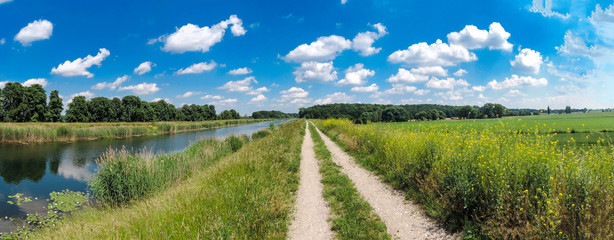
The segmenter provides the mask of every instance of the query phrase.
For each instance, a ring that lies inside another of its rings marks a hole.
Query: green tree
[[[88,104],[86,99],[85,96],[77,96],[72,99],[72,102],[68,104],[68,108],[66,111],[66,121],[69,122],[89,122],[90,117],[90,113],[88,108]]]
[[[114,114],[110,117],[110,121],[114,122],[118,122],[122,121],[123,111],[124,111],[123,108],[122,102],[118,97],[114,97],[110,102],[111,108],[111,112]]]
[[[63,105],[62,100],[59,96],[59,92],[58,90],[54,90],[50,92],[49,98],[49,102],[46,115],[46,121],[51,122],[60,122],[62,119],[61,113],[63,110]]]
[[[45,115],[47,107],[47,97],[45,89],[39,84],[35,84],[25,88],[23,98],[23,102],[26,106],[27,110],[23,115],[23,121],[41,122],[45,121]]]
[[[24,113],[29,110],[26,105],[23,101],[23,97],[25,93],[25,89],[20,83],[16,82],[10,82],[5,84],[4,88],[2,88],[0,95],[0,99],[1,105],[4,111],[4,117],[3,121],[8,122],[21,122],[28,121],[31,119],[24,119]]]
[[[387,122],[404,122],[409,120],[408,114],[406,110],[402,107],[394,106],[395,107],[390,107],[386,109],[382,112],[382,121]]]
[[[141,122],[145,120],[145,112],[142,100],[137,96],[129,95],[122,98],[122,106],[123,112],[121,120],[127,122]]]
[[[549,106],[547,108],[547,114],[550,115],[551,114],[551,110]]]
[[[90,122],[109,122],[113,120],[114,113],[112,107],[111,102],[108,98],[104,97],[97,97],[91,99],[88,103],[88,109],[90,113]]]
[[[566,106],[565,111],[566,114],[570,114],[571,112],[571,107],[570,106]]]

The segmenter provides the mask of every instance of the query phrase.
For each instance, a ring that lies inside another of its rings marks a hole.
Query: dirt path
[[[333,235],[330,224],[327,220],[329,216],[330,211],[322,196],[323,187],[320,181],[321,177],[314,150],[314,143],[311,137],[310,131],[307,127],[302,146],[300,169],[300,181],[294,215],[294,219],[290,226],[289,233],[289,239],[332,239]]]
[[[318,129],[317,131],[322,137],[327,147],[332,154],[333,161],[342,167],[342,172],[346,174],[354,183],[356,188],[360,193],[387,225],[388,233],[399,239],[457,239],[457,237],[449,234],[441,227],[420,212],[418,207],[405,200],[404,196],[387,185],[381,182],[377,176],[360,167],[355,163],[354,159],[342,150],[332,141]]]

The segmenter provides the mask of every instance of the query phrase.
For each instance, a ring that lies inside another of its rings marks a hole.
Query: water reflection
[[[124,147],[129,150],[139,150],[144,148],[153,153],[168,153],[181,151],[193,143],[204,138],[222,138],[232,135],[239,135],[243,134],[250,135],[257,130],[268,127],[269,122],[203,131],[165,135],[140,137],[127,139],[86,141],[71,143],[49,143],[22,145],[18,144],[0,144],[0,176],[4,179],[0,183],[0,218],[9,217],[19,217],[31,212],[40,206],[29,209],[7,204],[8,196],[21,193],[34,198],[45,199],[49,198],[49,193],[66,189],[77,191],[86,191],[87,183],[91,179],[97,167],[95,160],[109,149],[120,149]],[[0,224],[0,231],[6,231],[11,224],[4,221]]]

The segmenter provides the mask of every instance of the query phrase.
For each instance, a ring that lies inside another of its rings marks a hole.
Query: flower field
[[[464,231],[464,236],[472,238],[519,239],[610,239],[614,237],[614,162],[613,147],[608,136],[598,132],[603,126],[583,132],[586,136],[594,139],[578,148],[575,137],[560,138],[567,128],[565,121],[540,117],[527,121],[516,117],[503,120],[415,122],[396,124],[378,124],[356,125],[346,120],[315,121],[318,126],[355,156],[359,163],[379,174],[396,188],[406,191],[408,197],[421,204],[428,214],[445,223],[451,230]],[[589,128],[604,121],[586,117],[587,125],[576,122],[578,129]],[[569,130],[568,134],[581,130]]]

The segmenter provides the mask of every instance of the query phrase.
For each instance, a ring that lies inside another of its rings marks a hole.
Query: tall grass
[[[360,163],[378,173],[395,187],[407,191],[408,196],[421,203],[429,214],[444,222],[453,230],[464,230],[466,237],[473,238],[518,239],[610,239],[614,238],[614,158],[612,145],[603,143],[576,149],[572,138],[565,147],[559,147],[551,134],[539,134],[539,131],[517,132],[505,128],[505,124],[491,125],[479,131],[462,127],[458,130],[434,126],[427,129],[390,128],[385,125],[356,125],[344,120],[316,121],[326,133],[338,141],[354,154]]]
[[[35,123],[0,123],[0,143],[23,143],[86,140],[124,138],[139,136],[182,132],[218,128],[228,126],[261,122],[267,120],[253,119],[242,119],[238,120],[228,120],[197,122],[170,122],[148,123]]]
[[[332,229],[335,231],[337,239],[348,239],[352,240],[361,239],[391,239],[391,236],[387,234],[385,224],[373,210],[369,203],[364,200],[360,194],[355,188],[348,176],[341,172],[341,167],[336,164],[332,161],[332,157],[325,144],[313,125],[309,123],[309,128],[314,144],[314,148],[316,156],[319,160],[320,173],[322,174],[323,192],[323,196],[331,208],[332,215]]]
[[[191,177],[150,197],[135,201],[128,208],[91,208],[75,212],[56,228],[46,229],[36,234],[35,239],[213,239],[286,239],[289,221],[298,184],[298,171],[305,121],[292,121],[281,125],[269,135],[246,144],[235,153],[229,155],[207,168],[194,171]]]

